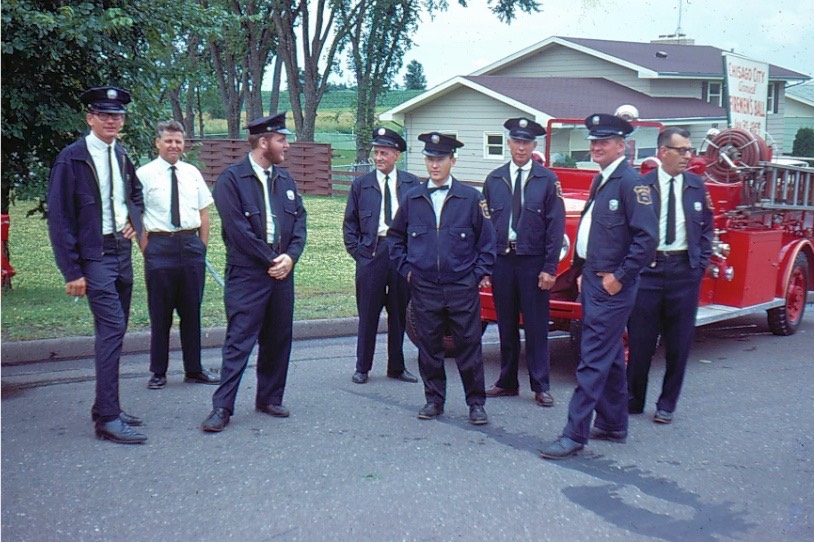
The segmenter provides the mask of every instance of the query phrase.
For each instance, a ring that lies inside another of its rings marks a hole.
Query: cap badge
[[[440,142],[440,138],[437,134],[433,134],[431,138],[432,143],[434,143],[436,144]]]
[[[600,117],[597,115],[596,115],[592,117],[592,122],[594,125],[598,125],[600,121]]]
[[[113,89],[108,89],[106,94],[108,99],[113,100],[117,99],[118,95],[117,91]]]
[[[528,125],[528,121],[525,119],[521,119],[518,124],[522,128],[526,128]]]
[[[378,135],[383,136],[387,133],[386,132],[385,128],[379,128],[378,132]]]

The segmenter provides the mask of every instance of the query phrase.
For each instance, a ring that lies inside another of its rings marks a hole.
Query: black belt
[[[688,258],[688,250],[672,250],[668,251],[656,251],[656,261],[665,260],[671,258]]]
[[[187,230],[165,231],[158,231],[148,232],[148,236],[171,237],[185,235],[197,234],[199,229],[185,229]]]
[[[380,242],[384,241],[388,238],[387,237],[386,235],[379,235],[377,238],[379,243]]]
[[[508,241],[508,249],[511,250],[515,250],[516,252],[517,246],[517,241]]]

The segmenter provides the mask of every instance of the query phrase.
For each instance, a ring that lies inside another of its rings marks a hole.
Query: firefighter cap
[[[286,129],[285,123],[286,117],[286,111],[268,116],[258,118],[253,120],[248,123],[249,134],[254,135],[269,133],[278,133],[286,135],[291,135],[290,131]]]
[[[87,106],[89,111],[96,112],[121,113],[125,113],[125,106],[131,102],[131,96],[128,91],[118,88],[109,86],[97,87],[88,89],[80,95],[80,101]]]
[[[535,141],[537,137],[545,135],[546,131],[541,125],[530,119],[523,117],[518,118],[511,118],[506,121],[503,126],[508,130],[510,139],[529,141]]]
[[[465,145],[453,137],[439,133],[440,132],[433,132],[425,133],[418,136],[419,140],[425,143],[425,147],[422,152],[427,156],[439,156],[453,155],[457,149]]]
[[[395,149],[401,152],[407,151],[407,142],[395,131],[382,127],[378,127],[373,131],[372,138],[372,145],[374,146],[387,147]]]
[[[588,140],[595,140],[606,139],[614,137],[620,137],[625,138],[633,132],[634,128],[628,121],[614,115],[597,113],[589,116],[585,119],[585,125],[589,131]]]

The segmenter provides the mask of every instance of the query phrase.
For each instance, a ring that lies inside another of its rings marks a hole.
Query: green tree
[[[426,89],[426,76],[425,78],[422,64],[415,60],[412,60],[407,67],[407,71],[404,78],[404,84],[405,90],[422,90]]]
[[[794,156],[805,157],[814,157],[814,129],[804,127],[797,131],[793,145],[792,153]]]
[[[172,46],[178,21],[199,20],[195,4],[180,2],[155,2],[151,0],[64,0],[58,3],[47,0],[7,0],[2,3],[2,61],[3,81],[2,104],[2,209],[6,212],[9,202],[16,198],[33,199],[42,212],[47,182],[47,169],[59,151],[87,130],[79,96],[85,88],[109,84],[128,89],[134,95],[122,137],[135,159],[146,155],[152,147],[154,120],[162,116],[161,89],[166,88],[162,63],[156,59],[166,57],[167,48]]]

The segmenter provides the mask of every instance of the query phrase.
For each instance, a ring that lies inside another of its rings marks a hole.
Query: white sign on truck
[[[758,136],[765,134],[766,126],[769,64],[757,61],[732,53],[724,52],[723,57],[725,80],[725,86],[727,98],[725,105],[727,112],[730,127],[744,129]]]

